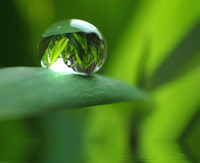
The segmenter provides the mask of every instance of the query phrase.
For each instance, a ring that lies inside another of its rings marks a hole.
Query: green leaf
[[[44,62],[49,63],[48,55],[47,50],[46,50],[44,55],[42,59],[43,61]]]
[[[44,54],[46,50],[49,45],[50,42],[53,37],[54,36],[52,36],[45,38],[41,38],[38,45],[38,56],[39,60],[42,60]]]
[[[188,70],[190,70],[198,66],[199,64],[194,65],[196,66],[191,66],[187,67],[187,70],[187,71],[185,71],[185,66],[187,66],[193,60],[197,58],[198,58],[200,50],[200,21],[199,21],[195,28],[191,31],[188,35],[172,52],[167,59],[166,58],[163,62],[154,74],[153,74],[151,83],[152,87],[153,88],[157,87],[167,82],[180,76],[185,74],[185,72],[188,72]],[[184,72],[182,71],[183,69],[184,71]]]
[[[96,50],[96,48],[92,46],[90,46],[91,51],[93,55],[95,62],[96,64],[97,62],[97,58],[98,60],[97,55],[98,50]],[[100,61],[100,58],[99,59]]]
[[[69,67],[71,67],[75,66],[78,62],[77,60],[75,63],[74,63]]]
[[[92,63],[96,61],[94,59],[86,66],[86,70],[89,66],[91,66]]]
[[[83,64],[81,63],[83,63],[79,57],[76,50],[75,49],[76,53],[76,56],[75,54],[76,59],[79,64],[80,67],[81,65],[81,68],[84,68]],[[73,66],[72,65],[72,67],[73,67]]]
[[[135,101],[147,99],[149,96],[141,90],[126,84],[120,81],[99,75],[96,74],[87,76],[83,75],[79,75],[67,73],[60,73],[49,69],[41,68],[15,67],[17,68],[6,68],[0,70],[0,78],[1,76],[0,85],[0,118],[11,118],[28,116],[43,113],[48,111],[64,109],[72,109],[97,105],[107,104],[116,102],[129,101]]]
[[[77,40],[82,46],[85,52],[86,50],[87,52],[87,41],[86,34],[84,33],[79,33],[81,32],[77,33],[73,33],[74,36]]]
[[[149,80],[147,74],[146,75],[147,71],[147,64],[149,60],[151,47],[151,42],[150,38],[145,38],[143,42],[144,42],[143,48],[141,53],[140,55],[140,59],[138,61],[137,73],[136,78],[136,82],[139,87],[144,89],[148,89]]]
[[[82,46],[74,36],[70,34],[71,35],[66,36],[68,37],[70,41],[77,50],[80,60],[81,60],[86,67],[87,63],[84,62],[85,51],[84,50]]]
[[[54,47],[52,51],[51,60],[51,65],[53,65],[53,64],[58,57],[64,49],[65,48],[67,44],[69,39],[65,37],[63,38],[58,42],[57,43]]]

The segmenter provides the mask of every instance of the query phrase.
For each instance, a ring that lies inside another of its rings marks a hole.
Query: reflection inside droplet
[[[85,74],[89,74],[97,71],[101,68],[104,63],[106,58],[107,53],[105,42],[98,29],[89,23],[81,20],[77,20],[67,20],[58,23],[54,25],[48,29],[46,31],[42,36],[38,46],[39,58],[40,56],[42,68],[43,67],[49,68],[61,72],[76,72]]]

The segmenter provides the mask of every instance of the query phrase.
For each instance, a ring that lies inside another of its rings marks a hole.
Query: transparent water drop
[[[91,24],[87,22],[80,20],[74,19],[69,20],[65,20],[57,23],[48,28],[44,33],[40,39],[38,46],[38,52],[42,67],[50,68],[58,71],[83,73],[84,74],[89,74],[97,71],[101,68],[105,61],[107,53],[106,45],[104,40],[101,34],[97,28]]]

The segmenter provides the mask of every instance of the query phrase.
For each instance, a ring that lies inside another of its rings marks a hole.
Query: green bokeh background
[[[153,94],[153,103],[136,104],[132,103],[125,103],[97,106],[89,108],[48,113],[42,116],[13,120],[1,120],[0,125],[0,161],[23,161],[46,160],[50,162],[93,162],[97,163],[108,162],[120,162],[124,161],[131,162],[154,162],[158,163],[170,161],[171,162],[200,162],[199,147],[200,122],[199,118],[200,104],[200,70],[200,0],[194,0],[108,0],[102,0],[96,1],[88,0],[0,0],[0,29],[1,33],[0,48],[0,68],[19,66],[37,67],[41,65],[37,58],[37,44],[42,33],[52,24],[61,20],[76,18],[90,22],[100,30],[106,39],[108,47],[107,61],[99,73],[118,79],[130,84],[139,86]],[[159,70],[163,70],[159,73],[155,73]],[[192,35],[191,30],[196,34]],[[181,43],[186,40],[186,44]],[[165,62],[166,67],[162,67]]]

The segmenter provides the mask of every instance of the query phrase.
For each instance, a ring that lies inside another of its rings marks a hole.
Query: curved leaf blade
[[[58,42],[57,43],[54,47],[52,51],[51,60],[51,65],[53,65],[53,64],[64,49],[66,46],[68,42],[68,38],[64,38],[66,37],[63,38]]]
[[[16,67],[17,68],[10,68],[0,69],[0,118],[11,118],[29,116],[42,113],[53,110],[68,109],[72,109],[92,106],[96,105],[107,104],[116,102],[129,101],[136,101],[141,100],[148,99],[149,95],[139,89],[126,84],[120,81],[99,75],[98,74],[87,76],[79,75],[62,73],[56,72],[52,70],[43,68]]]
[[[82,46],[76,38],[72,35],[70,35],[66,36],[70,39],[69,40],[74,46],[77,50],[78,54],[79,57],[84,65],[86,65],[88,64],[84,62],[85,51],[84,50]]]
[[[189,65],[191,61],[198,59],[197,60],[199,59],[200,43],[200,20],[199,20],[196,25],[185,38],[172,52],[169,56],[170,57],[166,58],[151,78],[152,78],[151,85],[152,89],[156,88],[164,84],[169,81],[181,76],[198,66],[199,66],[199,62],[196,64],[191,64],[194,66],[188,66],[188,63]]]

